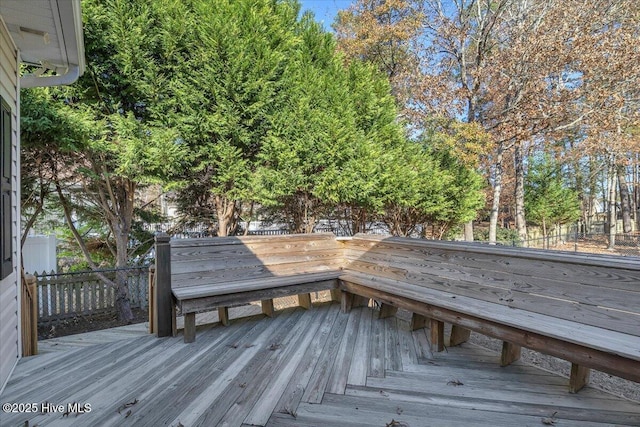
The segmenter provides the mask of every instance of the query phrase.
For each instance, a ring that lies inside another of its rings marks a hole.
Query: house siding
[[[18,52],[0,15],[0,95],[5,102],[9,104],[12,112],[11,126],[12,132],[12,184],[11,201],[13,240],[13,272],[0,282],[0,394],[3,389],[21,354],[19,298],[18,268],[21,264],[20,259],[19,242],[20,222],[19,203],[20,198],[19,189],[19,107]]]

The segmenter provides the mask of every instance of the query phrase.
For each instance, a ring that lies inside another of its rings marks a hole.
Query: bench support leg
[[[308,310],[309,309],[311,308],[311,297],[310,293],[306,293],[304,294],[299,294],[298,297],[298,302],[299,306],[304,308]]]
[[[219,322],[224,326],[228,326],[229,322],[229,320],[228,307],[219,307],[218,310]]]
[[[501,359],[500,366],[504,367],[509,365],[515,361],[519,360],[521,355],[521,347],[512,343],[504,341],[502,348]]]
[[[196,325],[196,313],[185,313],[184,316],[184,343],[191,343],[195,341]]]
[[[414,313],[413,312],[410,326],[410,330],[413,331],[427,327],[428,322],[429,324],[429,320],[427,317]]]
[[[434,319],[430,319],[430,334],[432,350],[438,352],[442,352],[444,349],[444,322]]]
[[[588,384],[590,375],[590,369],[586,367],[573,363],[572,362],[569,389],[569,393],[576,393]]]
[[[410,330],[415,331],[419,329],[426,328],[429,323],[429,318],[424,316],[420,314],[413,313],[411,316],[411,323],[409,326]]]
[[[465,342],[467,342],[470,337],[471,331],[468,329],[461,327],[457,325],[452,325],[450,337],[450,347],[456,346]]]
[[[273,299],[266,299],[268,300],[263,300],[261,301],[262,313],[269,317],[273,317],[274,308]]]
[[[379,319],[382,319],[394,316],[397,312],[398,308],[389,304],[381,303],[381,305],[379,315]]]
[[[341,302],[341,296],[342,298],[341,291],[338,289],[331,289],[330,292],[331,296],[331,300],[334,302]]]
[[[342,313],[349,313],[351,310],[353,302],[353,299],[354,295],[350,293],[345,291],[341,291],[341,309]]]

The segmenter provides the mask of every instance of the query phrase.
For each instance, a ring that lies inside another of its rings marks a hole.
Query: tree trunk
[[[608,198],[607,202],[608,208],[609,236],[608,249],[612,251],[615,247],[615,240],[617,220],[616,209],[616,169],[613,156],[611,156],[609,170],[609,176],[607,181],[608,187]]]
[[[229,235],[232,230],[232,221],[236,211],[236,204],[235,200],[231,200],[223,196],[217,195],[215,197],[215,204],[217,217],[218,227],[217,235],[220,237],[225,237]]]
[[[126,269],[128,265],[129,257],[129,237],[134,213],[136,184],[129,180],[123,179],[112,183],[106,181],[110,186],[113,199],[113,206],[117,206],[115,215],[109,215],[111,226],[110,228],[116,241],[116,268],[118,269],[115,282],[116,286],[116,308],[118,312],[119,320],[129,323],[134,319],[130,304],[127,273]]]
[[[525,214],[524,203],[525,190],[524,189],[524,159],[522,143],[518,143],[515,145],[514,156],[514,162],[516,178],[515,187],[515,217],[518,236],[521,242],[526,246],[527,238],[527,231]]]
[[[22,234],[21,239],[21,244],[20,248],[23,248],[29,233],[40,213],[42,213],[44,206],[44,201],[43,203],[39,203],[34,212],[29,218],[24,225]]]
[[[640,154],[636,154],[634,161],[632,165],[632,198],[631,196],[632,204],[632,212],[633,218],[635,222],[636,229],[640,228],[639,214],[640,204]]]
[[[365,233],[366,229],[367,213],[366,208],[352,208],[351,211],[352,231],[352,235],[359,233]]]
[[[491,244],[496,244],[497,236],[497,226],[500,204],[500,198],[502,189],[503,167],[504,146],[500,143],[498,150],[495,165],[493,195],[493,200],[490,215],[489,242]]]
[[[473,242],[474,241],[473,228],[473,220],[470,221],[464,224],[464,240],[469,242]]]
[[[116,240],[116,268],[125,268],[128,263],[128,250],[129,234],[133,218],[134,206],[135,184],[130,181],[115,183],[105,181],[105,187],[99,187],[97,199],[107,218],[107,222],[112,234]],[[73,221],[70,204],[62,190],[61,184],[56,181],[55,185],[67,224],[89,265],[103,283],[114,288],[116,292],[116,309],[120,320],[130,323],[133,319],[130,305],[126,271],[119,271],[116,275],[116,281],[111,280],[103,274],[93,260],[82,235],[78,231]]]
[[[620,199],[620,204],[622,216],[623,224],[623,233],[632,233],[631,205],[630,200],[630,194],[628,184],[626,180],[627,171],[625,165],[617,165],[617,174],[618,184]]]
[[[316,221],[314,201],[313,196],[311,196],[307,193],[305,193],[304,201],[305,205],[304,214],[304,226],[302,230],[306,235],[312,233],[315,227]]]
[[[128,265],[128,250],[129,234],[128,230],[122,230],[114,236],[116,241],[116,267],[118,270],[116,274],[116,309],[118,313],[119,320],[129,323],[133,320],[134,317],[131,308],[129,294],[127,273],[126,268]]]
[[[597,221],[597,210],[594,206],[597,199],[598,189],[599,185],[598,178],[599,173],[596,173],[600,166],[599,161],[593,156],[589,156],[588,194],[588,210],[585,216],[585,233],[591,232],[591,227],[595,218]]]

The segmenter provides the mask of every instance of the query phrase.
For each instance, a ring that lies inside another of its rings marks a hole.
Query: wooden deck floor
[[[65,406],[74,402],[92,405],[89,413],[64,415],[60,413],[0,414],[0,426],[101,426],[105,425],[160,426],[264,425],[269,426],[542,426],[640,425],[640,404],[624,400],[589,387],[576,395],[568,394],[566,379],[523,364],[500,368],[498,354],[467,344],[433,355],[428,348],[427,333],[423,330],[409,332],[408,322],[395,318],[378,320],[376,311],[369,308],[354,309],[350,314],[341,314],[337,304],[323,304],[310,310],[285,309],[271,319],[255,316],[233,321],[230,327],[210,327],[199,330],[196,343],[184,344],[181,336],[161,339],[136,334],[111,342],[75,347],[22,359],[0,399],[1,403],[47,403]]]

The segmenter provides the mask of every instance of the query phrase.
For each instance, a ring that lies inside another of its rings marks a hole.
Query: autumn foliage
[[[565,165],[562,170],[567,177],[565,185],[575,187],[583,205],[583,219],[586,226],[597,217],[585,208],[596,204],[609,213],[608,223],[616,222],[616,208],[622,211],[625,232],[631,230],[630,220],[638,210],[638,174],[640,110],[640,3],[632,0],[561,1],[497,0],[359,0],[339,15],[335,26],[340,49],[349,57],[369,60],[387,73],[407,117],[418,132],[428,131],[446,120],[479,125],[490,139],[485,152],[479,152],[482,170],[490,187],[487,210],[491,221],[490,240],[494,240],[499,220],[514,219],[522,238],[526,237],[525,184],[530,156],[544,153]],[[586,184],[593,173],[608,182],[604,199],[594,203],[599,189]],[[600,168],[593,168],[594,162],[602,164]],[[507,190],[513,193],[504,197]]]

